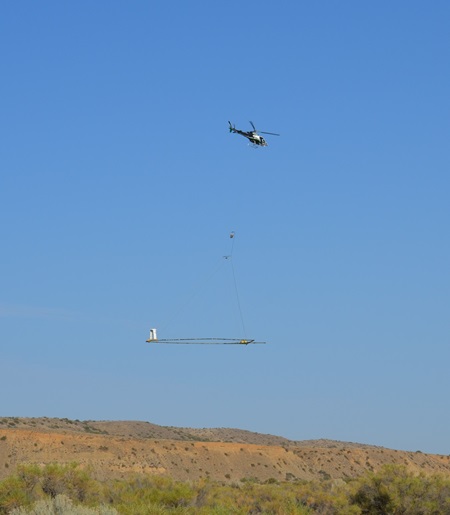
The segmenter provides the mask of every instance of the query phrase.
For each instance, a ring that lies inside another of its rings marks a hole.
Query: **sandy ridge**
[[[245,440],[282,441],[284,445],[236,442],[232,441],[200,441],[201,433],[191,429],[167,428],[143,422],[69,422],[65,419],[44,419],[44,424],[37,423],[42,419],[14,419],[14,424],[0,423],[0,479],[10,475],[20,463],[36,463],[42,465],[53,462],[65,463],[76,462],[85,467],[89,467],[98,479],[125,477],[134,474],[166,474],[178,480],[194,480],[205,478],[227,482],[250,478],[266,481],[272,478],[277,480],[312,479],[330,478],[341,479],[358,476],[368,470],[377,470],[385,464],[403,464],[415,472],[450,474],[450,457],[413,452],[398,451],[378,447],[327,441],[291,442],[280,437],[244,432]],[[153,438],[153,434],[174,435],[178,438]],[[243,438],[238,429],[233,431],[227,437]],[[215,438],[214,430],[206,430],[209,439]],[[227,429],[218,433],[223,436]]]

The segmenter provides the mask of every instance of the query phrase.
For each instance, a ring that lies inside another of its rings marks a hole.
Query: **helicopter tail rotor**
[[[232,126],[231,122],[229,121],[228,120],[229,126],[229,131],[230,133],[235,132],[235,126]]]

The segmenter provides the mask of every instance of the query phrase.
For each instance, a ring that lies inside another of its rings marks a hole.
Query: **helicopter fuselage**
[[[233,133],[234,132],[241,135],[245,137],[253,144],[259,146],[268,146],[268,145],[264,138],[255,132],[253,131],[247,131],[249,132],[239,130],[237,129],[233,129]]]
[[[229,132],[239,134],[243,136],[248,139],[250,143],[254,146],[260,146],[264,147],[268,146],[267,142],[261,134],[268,134],[272,135],[279,136],[279,134],[270,132],[257,131],[255,125],[250,121],[253,131],[244,131],[237,129],[232,125],[230,121],[228,121],[229,127]]]

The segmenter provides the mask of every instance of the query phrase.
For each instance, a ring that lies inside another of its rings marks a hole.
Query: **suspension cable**
[[[240,300],[238,290],[236,276],[232,257],[233,259],[234,240],[235,232],[233,231],[229,234],[232,241],[230,255],[225,258],[229,258],[231,266],[235,291],[240,318],[241,323],[244,337],[246,340],[246,333],[243,315],[242,312]]]

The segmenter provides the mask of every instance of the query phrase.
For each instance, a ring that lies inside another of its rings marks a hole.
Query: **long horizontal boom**
[[[258,342],[252,339],[243,339],[221,338],[191,338],[169,339],[153,339],[149,338],[146,342],[150,343],[165,344],[205,344],[228,345],[237,345],[260,344],[266,344],[266,342]]]

